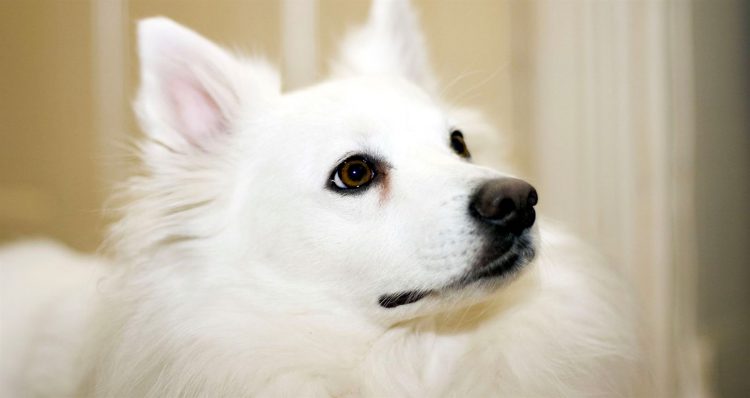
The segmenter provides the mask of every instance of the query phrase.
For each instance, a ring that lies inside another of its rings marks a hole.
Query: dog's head
[[[537,194],[529,183],[471,163],[471,143],[464,139],[465,127],[435,98],[435,81],[428,67],[421,35],[407,2],[382,2],[375,3],[368,23],[345,41],[335,66],[336,78],[310,88],[282,94],[276,72],[264,62],[238,58],[189,30],[163,18],[145,20],[139,25],[142,84],[136,107],[148,140],[144,146],[144,160],[152,175],[142,184],[154,199],[140,207],[141,236],[159,246],[181,247],[221,273],[230,268],[278,293],[281,300],[294,296],[314,304],[349,306],[371,313],[412,314],[432,311],[463,296],[487,296],[534,257],[532,232]]]

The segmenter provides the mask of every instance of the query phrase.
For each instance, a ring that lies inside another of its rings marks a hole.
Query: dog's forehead
[[[407,81],[396,78],[384,77],[360,77],[326,82],[290,95],[287,108],[298,115],[307,116],[321,123],[330,123],[372,133],[385,133],[409,130],[412,135],[439,130],[441,135],[448,121],[439,104],[420,88]]]

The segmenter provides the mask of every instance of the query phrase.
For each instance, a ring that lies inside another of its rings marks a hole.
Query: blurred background
[[[533,0],[414,0],[448,101],[481,109],[504,134],[509,162],[540,189],[542,213],[561,221],[604,251],[632,280],[641,296],[654,377],[653,397],[749,397],[750,393],[750,205],[750,2],[741,0]],[[365,20],[369,4],[361,0],[250,0],[246,1],[140,0],[1,0],[0,13],[0,242],[35,236],[51,236],[85,252],[97,249],[107,222],[104,202],[115,182],[122,181],[133,158],[126,145],[139,133],[129,107],[138,82],[134,37],[135,21],[146,16],[166,15],[231,48],[265,54],[284,71],[286,90],[308,85],[327,74],[327,62],[347,29]]]

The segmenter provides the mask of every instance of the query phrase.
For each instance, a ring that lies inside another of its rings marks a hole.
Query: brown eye
[[[464,158],[468,158],[471,156],[466,145],[462,132],[458,130],[454,130],[451,134],[450,141],[451,146],[455,153]]]
[[[346,159],[335,169],[330,181],[339,189],[353,189],[365,187],[373,180],[376,174],[373,165],[364,157],[357,155]]]

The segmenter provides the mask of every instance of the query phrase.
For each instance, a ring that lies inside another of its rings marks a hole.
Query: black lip
[[[413,303],[419,301],[430,293],[429,291],[407,291],[394,294],[381,295],[378,300],[380,305],[385,308],[394,308],[399,306]]]
[[[511,241],[500,244],[493,242],[495,248],[501,248],[501,253],[496,249],[492,251],[495,256],[490,258],[485,254],[480,261],[471,271],[438,290],[457,290],[479,281],[504,278],[520,269],[535,257],[535,249],[530,234],[527,232]],[[389,309],[417,302],[434,292],[433,290],[414,290],[382,295],[377,299],[381,307]]]
[[[530,228],[526,228],[519,236],[508,234],[498,236],[489,242],[483,256],[480,256],[471,273],[470,274],[472,279],[482,279],[490,277],[502,276],[504,273],[512,271],[524,265],[533,259],[535,255],[535,248],[530,230]]]
[[[531,242],[530,238],[524,236],[511,246],[506,252],[499,256],[474,268],[473,270],[449,284],[450,288],[462,288],[472,283],[483,280],[504,278],[514,273],[533,260],[536,252],[534,246]]]

